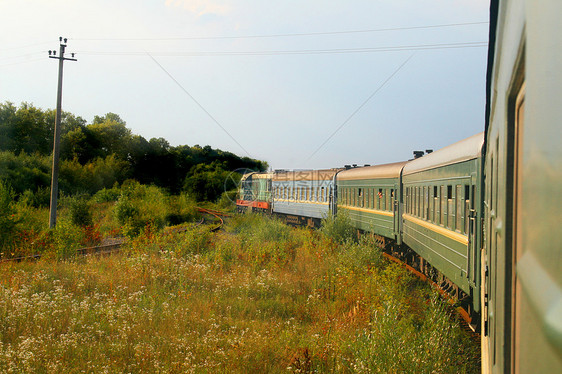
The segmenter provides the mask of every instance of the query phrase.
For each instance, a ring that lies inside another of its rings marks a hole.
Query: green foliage
[[[168,141],[162,138],[153,138],[148,141],[141,136],[133,134],[118,114],[108,113],[103,116],[95,116],[91,124],[87,125],[85,120],[63,111],[61,127],[61,191],[71,194],[86,192],[92,194],[103,188],[109,188],[115,183],[131,177],[144,184],[155,184],[177,195],[184,187],[199,200],[216,200],[225,189],[225,172],[241,168],[267,170],[267,163],[245,157],[241,158],[231,153],[205,146],[185,146],[171,147]],[[0,103],[0,153],[9,152],[17,163],[6,168],[4,156],[0,156],[0,175],[10,182],[18,195],[27,190],[35,191],[39,187],[47,187],[50,183],[51,156],[55,111],[43,110],[23,102],[19,108],[10,103]],[[232,189],[232,181],[228,180],[226,190]],[[32,160],[24,159],[32,153]]]
[[[216,201],[225,191],[229,191],[235,188],[237,183],[241,178],[240,174],[227,171],[225,163],[214,161],[210,165],[200,164],[194,166],[185,179],[184,184],[184,189],[193,196],[198,201]]]
[[[52,238],[54,246],[54,254],[56,259],[61,260],[69,260],[76,257],[76,249],[80,248],[81,244],[84,240],[84,233],[82,229],[68,220],[62,219],[58,219],[55,227],[52,231]]]
[[[347,214],[343,212],[338,212],[338,216],[329,215],[324,219],[322,221],[322,225],[320,230],[324,235],[338,243],[342,244],[348,242],[357,242],[358,238],[356,230],[352,225],[350,220]]]
[[[135,236],[139,234],[148,226],[158,229],[162,228],[166,222],[166,217],[168,213],[165,194],[158,187],[141,185],[137,182],[131,181],[123,184],[121,195],[115,206],[115,214],[118,221],[123,227],[122,230],[125,235],[130,236]]]
[[[354,270],[364,269],[374,267],[381,266],[383,259],[381,249],[376,246],[374,240],[367,236],[362,236],[360,242],[344,241],[346,242],[339,247],[341,248],[338,254],[338,261],[340,265],[346,268]]]
[[[61,164],[60,174],[61,178],[61,190],[71,194],[75,194],[85,192],[92,194],[104,188],[110,188],[116,183],[120,183],[124,181],[128,174],[127,163],[119,159],[114,155],[110,155],[104,158],[97,158],[83,166],[76,160],[63,161]]]
[[[24,204],[32,206],[37,208],[44,207],[49,207],[50,203],[50,188],[46,187],[39,186],[36,191],[29,190],[25,190],[21,195],[19,200],[23,202]]]
[[[14,192],[18,195],[27,190],[36,191],[40,188],[49,188],[51,175],[51,163],[48,157],[37,154],[30,155],[25,153],[20,153],[17,155],[9,151],[0,152],[0,175],[14,188]]]
[[[108,188],[103,188],[103,189],[95,193],[92,200],[98,203],[113,202],[114,202],[118,200],[121,194],[121,191],[115,184],[114,187],[107,189]]]
[[[72,223],[77,226],[84,227],[93,225],[93,220],[89,202],[87,196],[81,195],[83,196],[76,196],[71,200],[70,205],[70,214]]]
[[[7,185],[0,179],[0,250],[6,251],[12,248],[14,239],[16,234],[15,230],[18,220],[15,213],[16,213],[14,206],[14,193],[10,186]]]
[[[199,255],[208,252],[210,248],[210,242],[212,234],[207,226],[193,226],[178,236],[178,241],[175,252],[177,256]]]
[[[166,220],[170,225],[177,225],[186,222],[192,222],[200,218],[200,214],[197,208],[196,202],[189,198],[189,195],[186,193],[182,193],[178,196],[169,196],[169,211],[167,215]]]

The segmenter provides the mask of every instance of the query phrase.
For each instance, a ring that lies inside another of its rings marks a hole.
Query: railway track
[[[119,251],[123,245],[127,242],[127,238],[112,238],[109,243],[102,244],[102,245],[87,247],[76,249],[76,254],[82,256],[98,254],[99,255],[110,254]],[[213,216],[214,220],[217,224],[212,226],[210,229],[211,232],[216,232],[220,230],[224,224],[224,219],[221,217],[230,217],[230,214],[216,210],[197,207],[197,209],[200,213]],[[9,263],[28,261],[32,261],[40,259],[43,255],[39,254],[35,254],[35,255],[15,257],[15,258],[0,259],[0,264]],[[189,228],[185,227],[177,227],[169,230],[168,233],[172,232],[176,233],[185,231]],[[207,220],[203,217],[200,221],[196,223],[196,226],[202,226]]]

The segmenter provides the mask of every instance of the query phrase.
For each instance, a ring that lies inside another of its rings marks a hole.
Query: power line
[[[30,57],[39,55],[44,53],[44,51],[40,51],[42,52],[33,52],[15,56],[8,56],[0,57],[0,61],[9,60],[19,59],[24,58],[30,58]]]
[[[319,150],[323,148],[323,146],[353,118],[381,89],[399,72],[414,55],[414,53],[408,57],[388,78],[367,98],[347,119],[321,144],[305,161],[305,163],[309,161]]]
[[[289,37],[315,36],[328,35],[353,34],[361,33],[382,32],[392,31],[412,30],[453,27],[488,24],[488,21],[483,21],[479,22],[473,22],[459,23],[443,24],[416,26],[385,28],[356,30],[319,32],[301,33],[270,34],[258,35],[226,36],[191,37],[177,37],[155,38],[77,38],[72,40],[87,41],[159,41],[182,40],[209,40],[232,39],[268,38]]]
[[[195,102],[225,133],[250,157],[252,157],[246,149],[226,130],[210,113],[179,83],[155,58],[149,53],[145,51],[145,54],[149,56],[171,79],[175,82],[177,86]]]
[[[327,54],[371,53],[382,52],[407,51],[426,50],[451,49],[487,47],[488,42],[469,42],[453,43],[431,44],[412,45],[381,47],[353,48],[323,49],[283,50],[255,51],[229,51],[207,52],[151,52],[152,55],[174,57],[202,57],[225,56],[260,56],[283,55]],[[118,55],[127,56],[141,56],[146,55],[146,52],[135,51],[127,52],[99,51],[79,51],[79,53],[86,55],[105,55],[114,56]]]
[[[16,62],[9,63],[0,65],[0,67],[4,67],[9,66],[22,64],[29,63],[33,62],[42,61],[45,59],[43,58],[35,58],[37,59],[33,59]]]

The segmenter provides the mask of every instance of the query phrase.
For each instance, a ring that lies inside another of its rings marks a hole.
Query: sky
[[[29,103],[44,109],[55,109],[59,61],[48,58],[48,50],[59,50],[59,36],[67,38],[66,56],[73,51],[77,60],[64,63],[63,109],[92,122],[95,115],[117,113],[132,131],[148,139],[163,137],[172,145],[207,145],[240,155],[267,161],[272,169],[300,169],[341,167],[346,164],[380,164],[411,159],[413,150],[438,149],[484,130],[485,88],[489,8],[489,0],[288,0],[282,1],[238,0],[0,0],[0,102]]]

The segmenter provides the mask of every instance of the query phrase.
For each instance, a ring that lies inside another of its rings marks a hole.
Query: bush
[[[195,202],[189,197],[187,193],[183,193],[178,196],[171,196],[169,199],[169,211],[166,217],[166,221],[171,225],[177,225],[186,222],[192,222],[199,219],[200,215]]]
[[[122,193],[115,207],[115,214],[118,221],[122,226],[122,232],[128,236],[135,236],[141,233],[145,227],[150,226],[156,229],[161,229],[165,224],[168,213],[165,194],[157,187],[140,185],[138,182],[131,181],[123,184],[122,189]]]
[[[336,217],[330,215],[322,220],[322,226],[320,230],[323,234],[337,243],[342,244],[348,242],[356,242],[358,241],[356,232],[350,221],[349,217],[344,211],[340,211]]]
[[[0,249],[5,250],[11,248],[16,235],[15,230],[18,221],[15,213],[14,204],[14,193],[11,187],[6,184],[0,179]]]
[[[55,253],[55,257],[59,260],[66,260],[74,258],[76,255],[76,251],[84,240],[84,234],[83,230],[68,220],[64,219],[59,219],[56,226],[52,231],[52,235]]]
[[[90,205],[86,196],[77,196],[72,199],[70,205],[70,212],[72,223],[78,226],[84,227],[93,225],[92,214],[90,210]]]
[[[118,200],[121,193],[120,189],[116,186],[113,187],[109,189],[104,188],[93,195],[93,200],[98,203],[113,202],[114,202]]]

